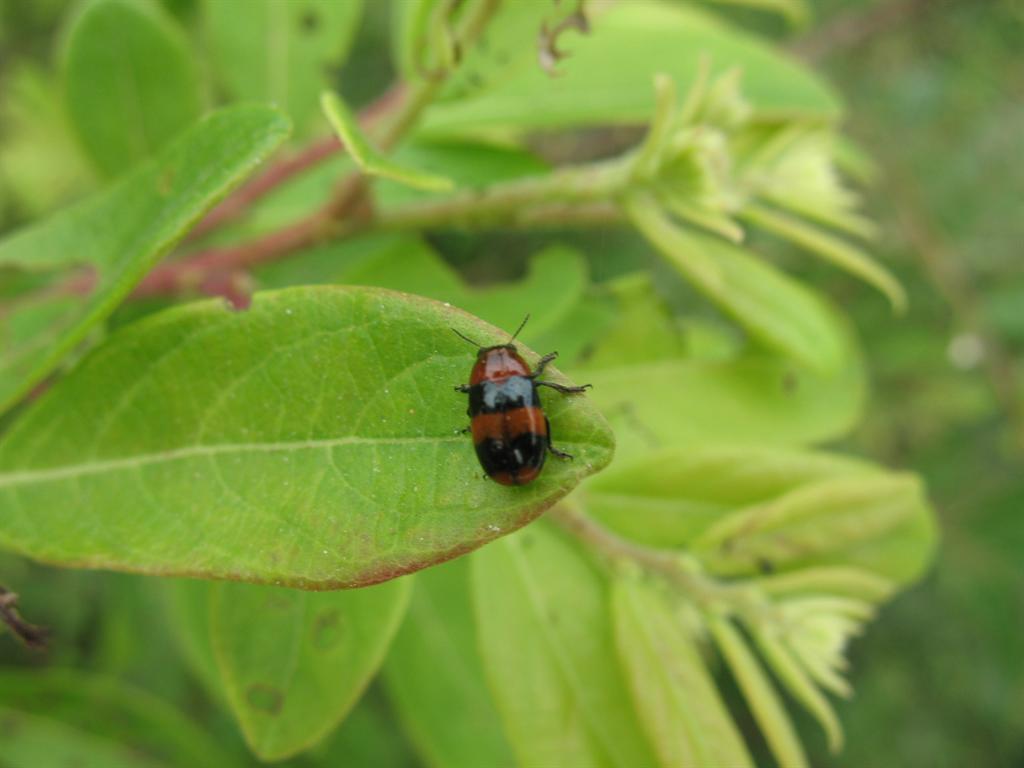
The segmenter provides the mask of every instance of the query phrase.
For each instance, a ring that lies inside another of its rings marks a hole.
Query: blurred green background
[[[1024,766],[1024,410],[1024,255],[1024,4],[1011,0],[814,0],[811,28],[794,34],[773,18],[718,3],[718,9],[790,47],[836,85],[848,103],[847,133],[876,166],[876,176],[865,196],[869,212],[882,228],[875,253],[899,274],[912,300],[909,313],[895,319],[882,298],[838,272],[803,259],[789,265],[844,306],[859,330],[873,377],[873,397],[864,423],[841,447],[925,476],[943,528],[938,564],[926,580],[891,603],[852,650],[854,699],[837,703],[849,740],[839,758],[829,757],[807,718],[801,719],[815,765]],[[215,733],[229,749],[244,754],[234,728],[191,679],[165,663],[177,654],[151,588],[139,578],[42,569],[4,555],[0,572],[36,610],[31,617],[77,643],[61,642],[47,661],[113,672],[212,719]],[[80,175],[56,132],[48,145],[37,133],[53,123],[45,69],[52,58],[56,27],[67,5],[63,0],[0,0],[0,144],[0,232],[62,201]],[[384,4],[372,4],[358,48],[340,79],[356,103],[377,93],[389,81]],[[382,700],[373,694],[326,747],[360,764],[350,734],[359,729],[374,735]],[[482,280],[508,276],[518,263],[508,255],[532,251],[519,237],[472,266],[469,274]],[[0,643],[0,664],[36,666],[45,661],[5,640]],[[473,251],[473,241],[454,237],[442,243],[449,258],[464,263]],[[630,254],[620,264],[594,264],[597,279],[629,266]],[[187,18],[194,0],[165,0],[165,5]]]

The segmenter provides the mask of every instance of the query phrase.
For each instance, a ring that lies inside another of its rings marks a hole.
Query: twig
[[[42,649],[46,647],[48,634],[46,629],[31,624],[22,619],[17,608],[18,596],[0,585],[0,620],[12,633],[29,647],[35,649]]]
[[[764,598],[757,589],[745,584],[721,582],[687,566],[685,557],[681,553],[656,549],[636,544],[610,531],[568,503],[563,502],[550,511],[547,517],[600,556],[611,561],[629,561],[677,586],[703,610],[719,613],[734,611],[749,620],[776,618],[772,604]]]

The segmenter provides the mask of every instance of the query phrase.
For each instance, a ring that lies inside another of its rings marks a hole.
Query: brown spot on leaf
[[[312,10],[307,10],[302,16],[300,20],[302,30],[307,33],[312,33],[320,26],[320,19],[317,13]]]
[[[246,701],[250,707],[273,716],[280,714],[284,701],[284,694],[277,688],[267,684],[257,683],[249,686],[246,692]]]
[[[339,644],[344,636],[344,623],[338,610],[333,609],[324,611],[317,616],[314,624],[312,642],[315,648],[319,650],[327,650]]]

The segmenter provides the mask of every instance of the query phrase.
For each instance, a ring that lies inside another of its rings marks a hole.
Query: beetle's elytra
[[[533,372],[520,355],[512,342],[526,323],[525,319],[508,344],[484,347],[455,331],[461,337],[479,347],[477,358],[471,372],[469,384],[457,386],[455,390],[469,394],[470,429],[478,459],[487,476],[503,485],[525,485],[540,475],[548,451],[564,459],[573,457],[554,448],[551,443],[550,426],[540,402],[538,386],[546,386],[563,393],[582,393],[589,385],[573,387],[538,380],[546,366],[557,357],[557,353],[544,355]]]

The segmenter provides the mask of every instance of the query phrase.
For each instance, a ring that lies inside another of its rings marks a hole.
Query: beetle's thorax
[[[482,381],[493,381],[515,376],[528,376],[531,372],[529,366],[518,353],[515,347],[510,344],[481,349],[478,354],[477,360],[471,373],[470,384],[476,384]]]

